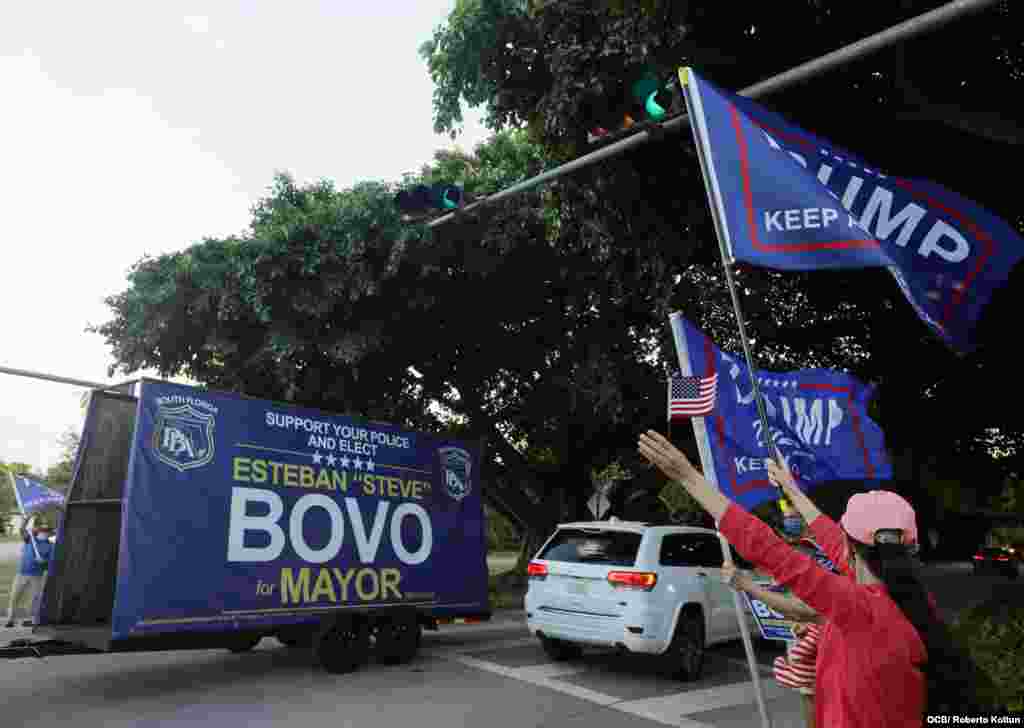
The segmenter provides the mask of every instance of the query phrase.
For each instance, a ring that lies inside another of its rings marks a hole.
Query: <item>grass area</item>
[[[511,573],[518,559],[518,552],[493,552],[488,554],[487,560],[490,574],[489,593],[490,604],[492,609],[523,609],[526,589],[525,578]]]
[[[488,568],[491,575],[496,575],[511,570],[516,564],[518,557],[518,552],[490,552],[487,557]]]

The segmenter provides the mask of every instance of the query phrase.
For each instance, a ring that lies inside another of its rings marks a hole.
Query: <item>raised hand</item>
[[[673,480],[684,482],[698,472],[685,455],[663,436],[656,432],[650,430],[639,435],[639,451],[643,457],[656,466],[668,477]]]

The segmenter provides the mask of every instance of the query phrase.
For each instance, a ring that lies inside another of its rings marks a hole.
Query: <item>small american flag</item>
[[[669,420],[682,419],[706,415],[713,411],[715,402],[717,383],[717,372],[709,377],[672,375],[669,380],[668,414]]]

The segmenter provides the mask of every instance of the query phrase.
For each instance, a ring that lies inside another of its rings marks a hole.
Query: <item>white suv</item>
[[[546,654],[556,661],[579,657],[582,645],[612,647],[625,651],[659,656],[670,675],[687,680],[699,678],[703,664],[704,648],[708,645],[742,638],[731,589],[721,581],[722,549],[717,532],[704,528],[612,521],[561,523],[528,567],[529,585],[525,600],[528,629],[539,637]],[[758,631],[752,615],[744,610],[753,635]],[[732,554],[738,566],[746,566],[733,549]]]

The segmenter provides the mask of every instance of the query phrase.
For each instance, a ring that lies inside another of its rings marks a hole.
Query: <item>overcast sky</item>
[[[432,82],[416,50],[453,7],[454,0],[311,1],[97,2],[73,3],[37,0],[0,7],[0,322],[0,365],[107,383],[124,379],[106,377],[110,356],[100,337],[83,330],[110,318],[102,298],[126,288],[125,272],[139,257],[182,249],[204,237],[240,233],[248,223],[250,206],[265,193],[276,170],[287,170],[303,181],[327,177],[343,188],[363,179],[397,180],[452,142],[432,132]],[[28,462],[42,471],[59,457],[58,436],[69,427],[81,427],[80,388],[0,374],[0,460]],[[474,111],[456,144],[470,150],[488,135]]]

